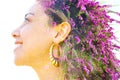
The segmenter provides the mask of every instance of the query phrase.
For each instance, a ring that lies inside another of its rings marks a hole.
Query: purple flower
[[[85,11],[86,9],[86,8],[83,4],[81,7],[81,11]]]
[[[120,49],[120,46],[116,45],[114,45],[114,47]]]
[[[80,43],[81,40],[80,39],[78,36],[75,36],[76,42],[79,43]]]
[[[57,22],[54,22],[52,24],[54,28],[57,24],[55,23]]]
[[[78,7],[76,8],[80,7],[81,3],[81,1],[79,0],[76,7]]]
[[[91,63],[88,63],[88,66],[91,71],[93,70],[93,65],[92,67]]]
[[[73,19],[71,17],[70,20],[72,27],[76,26],[75,25],[75,23]]]
[[[89,72],[89,68],[88,70],[86,66],[83,67],[83,68],[86,72],[88,75],[90,71]]]

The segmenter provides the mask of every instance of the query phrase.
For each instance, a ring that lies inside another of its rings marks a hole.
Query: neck
[[[61,68],[61,66],[57,67],[56,67],[53,65],[52,64],[50,61],[50,57],[49,59],[50,55],[48,53],[49,53],[49,49],[47,50],[45,50],[47,51],[43,53],[47,53],[46,54],[41,57],[35,59],[35,61],[30,64],[30,65],[36,72],[40,80],[65,80],[60,78],[63,78]]]
[[[60,80],[58,79],[60,76],[60,68],[58,67],[53,66],[51,63],[49,63],[45,65],[41,67],[42,66],[33,66],[33,67],[37,74],[40,80]]]

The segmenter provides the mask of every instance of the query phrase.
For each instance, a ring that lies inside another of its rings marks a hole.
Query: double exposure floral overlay
[[[109,5],[100,5],[100,3],[94,0],[51,0],[48,6],[53,9],[56,10],[58,10],[64,13],[70,23],[72,27],[72,31],[71,32],[65,41],[61,44],[62,46],[63,53],[60,60],[61,60],[64,74],[67,79],[68,80],[76,80],[74,79],[81,80],[118,80],[120,77],[120,60],[118,60],[115,56],[115,52],[112,51],[115,50],[119,50],[120,48],[120,46],[112,42],[117,39],[114,35],[112,25],[111,27],[110,23],[115,22],[120,23],[120,21],[113,19],[107,14],[111,12],[117,15],[120,15],[120,13],[111,11],[108,10],[109,7],[113,7]]]

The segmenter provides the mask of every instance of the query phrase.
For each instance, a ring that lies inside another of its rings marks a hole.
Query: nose
[[[20,37],[20,33],[18,29],[17,29],[12,32],[12,36],[15,38]]]

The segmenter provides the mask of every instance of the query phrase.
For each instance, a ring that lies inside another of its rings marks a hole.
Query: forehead
[[[30,9],[29,11],[30,13],[34,13],[37,17],[37,15],[41,16],[39,15],[43,16],[44,15],[45,17],[45,11],[44,13],[45,9],[40,3],[36,2]]]

